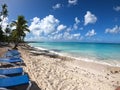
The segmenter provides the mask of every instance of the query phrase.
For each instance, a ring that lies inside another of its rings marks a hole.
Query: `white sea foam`
[[[116,67],[120,67],[120,62],[116,60],[99,60],[95,58],[92,58],[84,56],[79,56],[68,53],[62,52],[57,52],[53,50],[45,49],[47,48],[38,47],[34,47],[35,48],[41,50],[45,50],[51,52],[49,53],[57,54],[61,56],[72,58],[76,60],[79,60],[89,62],[97,63],[107,65]],[[32,46],[33,47],[31,44],[30,46]]]
[[[120,62],[115,60],[98,60],[94,58],[95,59],[91,59],[88,57],[89,58],[83,57],[78,56],[80,57],[78,57],[70,55],[72,54],[64,53],[58,53],[59,55],[64,56],[78,60],[89,62],[91,62],[101,64],[112,66],[116,67],[120,67]]]

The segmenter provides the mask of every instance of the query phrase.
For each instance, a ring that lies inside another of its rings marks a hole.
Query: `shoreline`
[[[70,58],[76,60],[82,61],[85,62],[89,62],[98,64],[107,65],[113,67],[120,67],[120,62],[115,60],[116,61],[112,60],[111,61],[105,60],[93,60],[88,58],[78,57],[73,56],[67,53],[62,53],[52,50],[47,49],[45,48],[39,47],[35,47],[28,44],[30,47],[36,50],[34,53],[39,53],[39,50],[43,51],[41,50],[46,51],[47,51],[53,54],[58,55],[62,57],[65,57]],[[38,52],[37,50],[38,48]],[[114,64],[113,65],[113,63],[114,63]],[[118,63],[119,63],[119,64],[118,65]]]
[[[120,87],[120,68],[118,67],[114,67],[106,65],[99,64],[91,62],[82,61],[67,57],[59,56],[48,54],[46,54],[46,52],[48,53],[48,51],[45,51],[45,53],[38,53],[32,52],[30,51],[38,51],[42,52],[45,50],[39,50],[34,48],[27,45],[28,46],[20,46],[19,49],[22,54],[23,59],[25,62],[27,66],[26,65],[25,69],[28,73],[33,81],[36,81],[37,85],[42,89],[40,90],[115,90],[119,85]]]

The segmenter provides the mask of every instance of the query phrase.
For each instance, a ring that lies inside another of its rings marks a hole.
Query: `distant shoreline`
[[[53,54],[57,54],[61,56],[72,58],[78,60],[84,61],[87,62],[91,62],[100,64],[107,65],[115,67],[120,67],[120,63],[118,62],[117,64],[116,60],[114,63],[114,60],[106,61],[108,60],[99,60],[95,59],[94,61],[94,59],[81,56],[77,57],[79,56],[74,56],[73,54],[61,52],[63,50],[55,49],[56,50],[52,49],[48,49],[41,47],[36,47],[29,45],[29,42],[28,44],[29,46],[39,50],[46,50],[52,53]],[[40,51],[36,51],[37,53]],[[38,41],[38,43],[39,43],[39,42]],[[43,43],[43,42],[42,41],[42,43]],[[60,51],[60,52],[59,53],[59,51]]]
[[[86,44],[84,43],[88,44],[86,43],[91,44],[120,44],[120,43],[116,42],[79,42],[79,43],[83,44],[81,43]],[[25,41],[25,43],[45,43],[46,41]],[[69,43],[71,41],[63,41],[64,42]],[[54,42],[52,41],[47,41],[49,42]],[[72,42],[75,43],[75,41]],[[62,41],[61,41],[61,42],[62,42]]]

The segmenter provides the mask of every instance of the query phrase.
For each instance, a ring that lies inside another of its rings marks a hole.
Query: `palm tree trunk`
[[[15,43],[14,47],[13,48],[13,49],[17,49],[18,45],[18,43]]]
[[[17,39],[14,43],[14,45],[13,49],[19,49],[17,48],[19,43]]]

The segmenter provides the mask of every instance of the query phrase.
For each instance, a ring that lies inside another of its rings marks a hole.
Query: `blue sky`
[[[0,0],[0,4],[5,3],[8,5],[9,14],[8,21],[6,22],[10,22],[16,19],[18,15],[24,15],[28,22],[29,28],[31,32],[27,34],[26,40],[45,41],[72,41],[91,42],[111,42],[120,43],[120,0]]]

